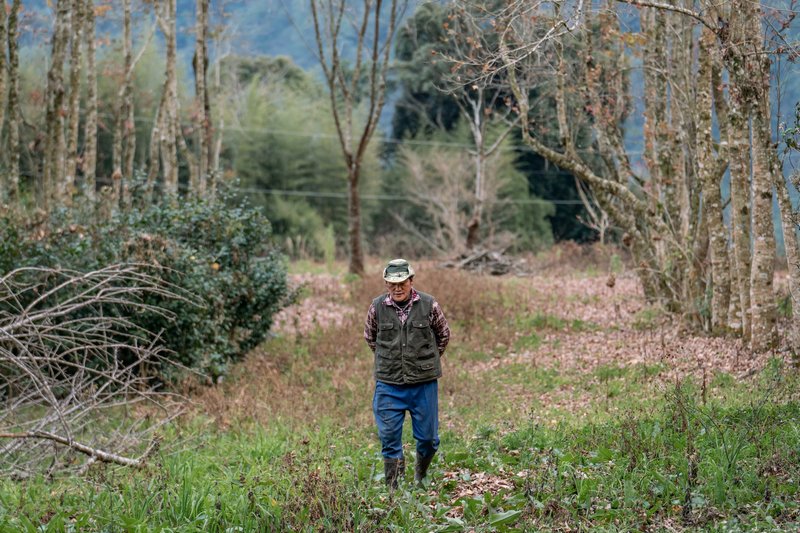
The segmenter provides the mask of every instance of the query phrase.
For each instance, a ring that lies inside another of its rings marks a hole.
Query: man
[[[450,339],[450,329],[440,306],[431,295],[413,289],[414,270],[405,259],[396,259],[389,262],[383,272],[387,293],[374,299],[368,311],[364,333],[365,339],[375,355],[374,373],[376,381],[373,408],[382,448],[386,483],[392,489],[397,488],[399,479],[404,476],[405,464],[402,447],[402,430],[406,411],[410,412],[416,448],[415,482],[423,484],[430,464],[439,446],[438,427],[438,379],[442,375],[440,359]]]

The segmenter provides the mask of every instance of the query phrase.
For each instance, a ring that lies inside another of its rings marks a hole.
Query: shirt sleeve
[[[377,314],[373,303],[370,307],[367,314],[364,330],[364,336],[365,340],[372,351],[375,352],[376,347],[377,329]]]
[[[449,342],[451,334],[449,326],[442,310],[438,302],[434,300],[429,317],[430,323],[436,339],[438,349],[440,356],[444,354],[446,348]]]

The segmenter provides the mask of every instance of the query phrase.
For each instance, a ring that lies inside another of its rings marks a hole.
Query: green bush
[[[22,266],[36,266],[89,271],[117,262],[145,263],[153,266],[153,272],[180,291],[195,295],[194,302],[166,298],[155,294],[145,295],[145,301],[172,312],[174,320],[154,313],[140,313],[132,317],[127,309],[113,309],[109,311],[127,316],[139,326],[161,335],[163,342],[173,353],[174,362],[191,369],[202,371],[213,379],[225,373],[229,363],[239,360],[268,334],[274,315],[288,299],[285,261],[271,243],[271,225],[259,211],[243,205],[231,207],[224,203],[185,199],[179,204],[164,204],[115,214],[110,220],[96,224],[93,211],[76,209],[54,213],[48,222],[46,232],[22,228],[11,216],[0,217],[0,266],[3,272]],[[170,371],[161,377],[175,378]]]

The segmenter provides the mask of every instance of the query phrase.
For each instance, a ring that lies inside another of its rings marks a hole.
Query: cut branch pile
[[[486,249],[473,249],[468,252],[459,256],[455,259],[442,263],[441,266],[445,268],[455,268],[480,273],[487,273],[493,275],[502,275],[513,272],[520,272],[522,269],[522,264],[515,261],[511,258],[504,254],[502,250],[495,251]]]
[[[156,391],[147,369],[167,362],[158,336],[139,327],[128,316],[144,312],[165,314],[164,310],[145,303],[142,297],[149,294],[186,300],[157,277],[144,273],[141,265],[114,265],[89,273],[43,268],[20,268],[0,277],[0,457],[0,470],[25,477],[46,463],[50,471],[82,465],[81,457],[87,456],[90,462],[99,461],[139,467],[158,445],[153,431],[170,416],[169,395]],[[144,447],[149,443],[137,459],[122,455]]]

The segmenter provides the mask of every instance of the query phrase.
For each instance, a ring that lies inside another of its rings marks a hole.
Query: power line
[[[262,193],[267,194],[304,197],[346,199],[349,193],[343,192],[308,191],[275,189],[251,187],[233,187],[232,190],[241,192]],[[552,200],[537,198],[531,198],[520,200],[499,200],[498,203],[507,204],[546,204],[569,205],[577,205],[582,204],[582,200]],[[408,196],[397,195],[375,194],[359,194],[361,200],[375,200],[390,201],[407,200]]]
[[[245,133],[263,133],[281,136],[306,138],[311,139],[327,139],[338,140],[338,134],[317,132],[306,132],[295,130],[234,126],[226,125],[224,130]],[[384,143],[400,145],[404,144],[424,146],[463,148],[474,151],[474,145],[449,141],[404,139],[386,136],[378,138]],[[152,124],[153,118],[135,116],[133,121],[141,123]],[[535,152],[532,148],[522,145],[513,147],[511,151],[526,151]],[[597,151],[586,148],[578,148],[577,152],[593,154]],[[635,156],[644,153],[640,150],[627,150],[626,154]],[[97,115],[107,118],[114,118],[114,114],[106,113],[100,113]],[[182,126],[195,126],[191,123],[183,123]]]
[[[253,187],[229,187],[229,190],[245,193],[252,193],[324,199],[348,199],[348,192],[322,191],[309,191]],[[539,198],[535,197],[527,199],[507,200],[497,200],[497,204],[514,204],[518,205],[543,204],[566,205],[582,205],[582,200],[562,200]],[[408,196],[398,195],[376,194],[359,194],[360,199],[370,201],[401,201],[408,200]],[[113,179],[102,177],[96,177],[96,183],[108,185],[113,183]],[[32,173],[20,172],[24,177],[33,178],[38,177]],[[181,190],[188,191],[188,186],[182,183],[177,186]]]

